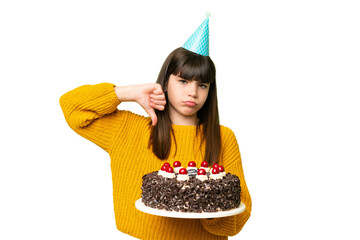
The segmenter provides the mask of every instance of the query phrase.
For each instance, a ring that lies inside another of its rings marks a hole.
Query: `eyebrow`
[[[181,77],[179,73],[178,75],[174,75],[179,79],[177,80],[193,81],[196,81],[200,84],[205,84],[210,85],[210,83],[208,82],[196,80],[189,80]]]

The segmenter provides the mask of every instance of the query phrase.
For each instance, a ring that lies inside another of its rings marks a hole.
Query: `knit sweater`
[[[116,225],[119,231],[140,239],[173,239],[222,240],[239,233],[250,216],[251,208],[251,200],[244,176],[238,144],[234,134],[228,127],[220,126],[221,134],[222,149],[218,163],[224,166],[225,171],[236,175],[240,178],[242,191],[240,200],[247,206],[243,213],[234,216],[210,219],[187,219],[163,217],[143,213],[135,208],[135,203],[141,196],[142,176],[148,173],[159,170],[165,161],[171,164],[175,161],[180,161],[184,167],[191,161],[195,161],[196,165],[200,166],[205,152],[204,143],[200,149],[200,137],[196,133],[196,126],[171,125],[175,134],[177,150],[173,138],[168,160],[159,160],[148,146],[151,127],[151,119],[125,110],[118,110],[119,101],[114,90],[115,85],[107,83],[103,83],[95,85],[85,85],[66,93],[59,99],[66,121],[75,132],[103,148],[110,155],[113,189],[113,196]]]

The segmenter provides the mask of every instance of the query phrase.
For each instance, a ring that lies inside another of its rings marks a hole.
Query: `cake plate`
[[[242,213],[245,209],[245,204],[241,202],[240,206],[237,208],[225,211],[217,212],[209,212],[195,213],[191,212],[189,213],[185,212],[169,211],[160,209],[156,209],[146,206],[142,201],[142,197],[135,202],[135,207],[142,212],[154,215],[166,217],[181,218],[198,219],[213,218],[217,218],[231,216],[236,215]]]

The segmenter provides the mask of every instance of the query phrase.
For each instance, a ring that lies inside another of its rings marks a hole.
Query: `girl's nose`
[[[189,86],[188,93],[189,96],[193,97],[197,97],[197,85],[196,81],[192,81],[188,86]]]

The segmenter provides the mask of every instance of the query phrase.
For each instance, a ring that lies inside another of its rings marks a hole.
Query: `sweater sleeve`
[[[80,135],[93,142],[108,152],[117,133],[126,120],[127,111],[120,111],[116,109],[120,102],[117,97],[114,89],[115,85],[107,83],[102,83],[95,85],[84,85],[66,93],[60,98],[60,104],[67,122],[72,129]]]
[[[216,235],[225,236],[233,236],[239,233],[249,218],[251,213],[252,203],[250,195],[245,181],[241,158],[238,144],[236,138],[234,134],[231,130],[227,128],[227,138],[224,145],[223,154],[223,162],[225,170],[230,173],[238,176],[240,180],[241,192],[241,200],[245,205],[245,211],[237,215],[227,217],[211,219],[211,220],[206,219],[202,219],[201,222],[204,228],[209,232]]]

